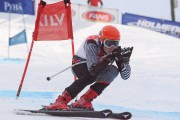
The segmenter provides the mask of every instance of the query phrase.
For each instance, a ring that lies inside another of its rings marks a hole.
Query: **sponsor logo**
[[[23,12],[22,4],[21,3],[11,4],[8,2],[4,2],[4,10],[8,12],[20,12],[18,13]]]
[[[169,32],[174,33],[180,33],[180,27],[178,26],[176,26],[168,24],[164,24],[157,22],[149,21],[145,19],[140,19],[136,22],[129,22],[128,25],[135,25],[140,26],[146,28],[147,28],[160,32],[165,33]]]
[[[123,114],[124,118],[126,118],[130,115],[124,115]]]
[[[83,14],[83,18],[87,20],[93,21],[108,22],[112,22],[114,19],[113,15],[110,14],[105,12],[99,11],[89,11],[91,12],[87,12]]]
[[[58,14],[51,15],[49,16],[45,14],[41,16],[40,26],[47,26],[45,27],[49,26],[53,27],[54,26],[61,26],[64,19],[65,14],[64,13],[60,15],[62,16],[56,15]]]
[[[111,113],[112,112],[104,112],[105,117],[108,117]]]

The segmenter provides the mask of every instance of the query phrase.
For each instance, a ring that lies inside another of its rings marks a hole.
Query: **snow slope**
[[[95,109],[99,110],[109,108],[116,112],[129,111],[133,113],[133,120],[180,120],[180,93],[179,95],[180,87],[180,58],[179,54],[180,48],[180,40],[166,35],[137,27],[112,24],[120,30],[122,38],[120,43],[122,47],[134,46],[131,62],[132,71],[131,78],[126,81],[122,80],[119,75],[112,84],[105,90],[103,94],[93,101]],[[0,69],[0,106],[1,120],[10,120],[8,119],[19,120],[23,119],[32,120],[37,120],[41,119],[46,120],[50,119],[53,120],[57,120],[61,118],[44,115],[39,116],[33,115],[16,115],[14,109],[37,109],[41,108],[41,105],[45,105],[53,102],[56,98],[64,89],[66,87],[72,83],[73,77],[70,69],[59,75],[48,82],[46,79],[47,76],[50,76],[71,65],[71,41],[47,41],[35,42],[31,58],[23,87],[22,92],[18,100],[15,97],[19,85],[26,61],[27,55],[27,48],[26,44],[19,45],[10,47],[10,58],[7,60],[8,46],[8,15],[6,14],[0,13],[1,18],[0,19]],[[89,35],[98,33],[99,31],[106,23],[96,23],[77,21],[73,21],[74,35],[75,49],[76,51],[84,39]],[[11,35],[15,34],[22,29],[22,16],[13,15]],[[34,23],[35,17],[29,16],[25,16],[28,36],[28,46],[30,46],[32,33],[34,28]],[[62,118],[66,120],[71,120],[76,118]]]

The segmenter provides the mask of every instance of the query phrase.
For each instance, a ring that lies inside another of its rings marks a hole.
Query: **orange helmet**
[[[105,39],[114,40],[118,41],[117,40],[119,41],[120,39],[120,34],[119,30],[115,27],[110,25],[107,25],[103,27],[100,32],[101,41],[104,42]]]

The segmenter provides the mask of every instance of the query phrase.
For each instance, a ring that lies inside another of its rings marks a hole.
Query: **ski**
[[[111,110],[107,109],[100,111],[84,110],[79,110],[81,111],[75,110],[68,111],[56,110],[46,110],[43,109],[39,110],[19,110],[17,111],[22,111],[34,113],[38,113],[50,115],[54,116],[69,117],[81,117],[96,118],[111,118],[116,119],[129,120],[132,116],[130,112],[115,113],[114,114]]]

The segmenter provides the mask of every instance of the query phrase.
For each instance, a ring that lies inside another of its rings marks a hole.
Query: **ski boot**
[[[90,89],[85,93],[85,94],[80,97],[81,98],[70,105],[72,108],[78,108],[76,109],[80,108],[78,109],[90,110],[94,110],[93,107],[92,103],[91,103],[93,99],[97,97],[98,95],[94,90]]]
[[[67,105],[72,99],[72,98],[67,91],[65,91],[61,94],[63,95],[58,96],[58,97],[55,102],[50,104],[49,106],[45,106],[44,109],[49,110],[70,110],[70,109]]]

